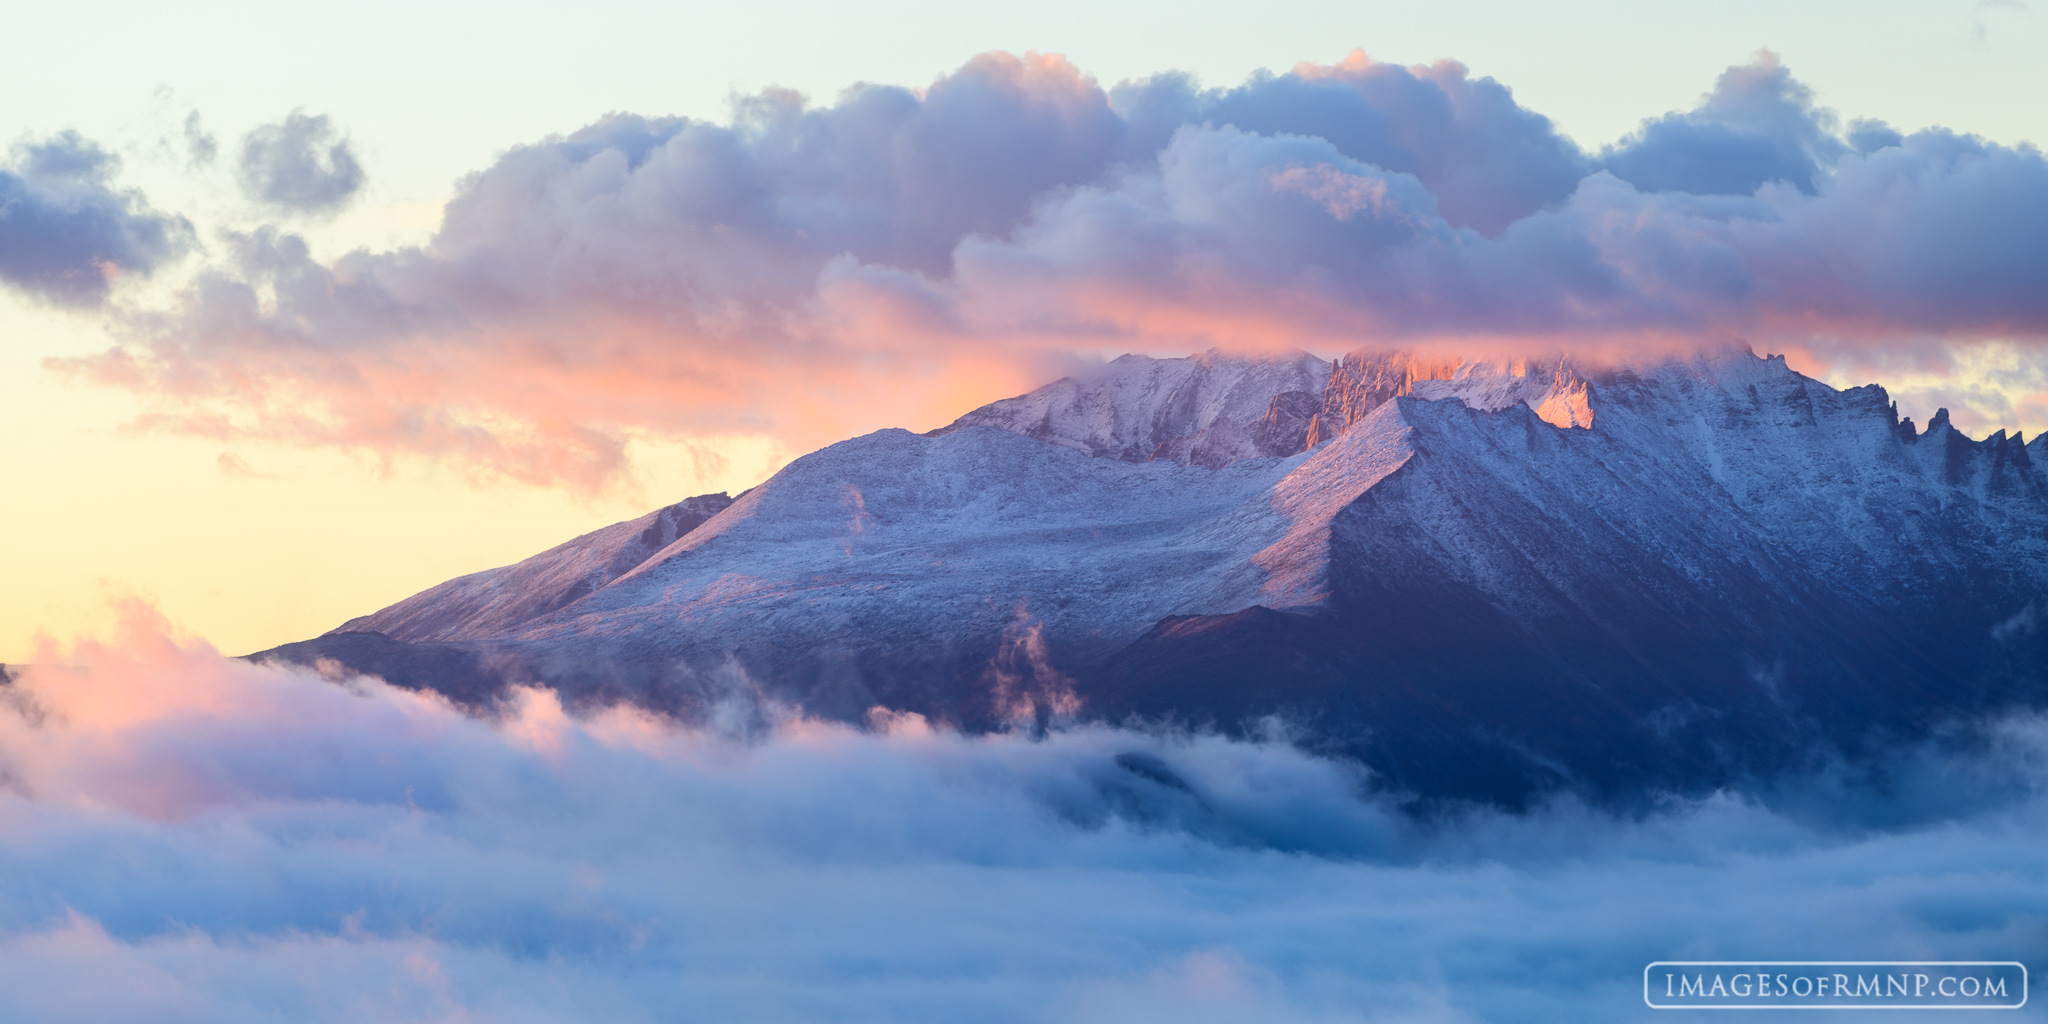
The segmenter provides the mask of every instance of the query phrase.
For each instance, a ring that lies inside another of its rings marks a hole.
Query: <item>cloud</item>
[[[1302,63],[1286,76],[1260,72],[1237,88],[1201,91],[1185,76],[1167,75],[1119,86],[1111,93],[1132,124],[1132,133],[1151,144],[1144,156],[1158,152],[1182,126],[1210,124],[1262,135],[1289,135],[1323,139],[1348,159],[1415,177],[1434,197],[1449,225],[1490,233],[1567,196],[1591,168],[1588,159],[1543,116],[1517,105],[1509,89],[1490,78],[1472,79],[1466,66],[1451,60],[1412,68],[1372,61],[1361,50],[1332,65]]]
[[[295,109],[281,122],[259,126],[243,136],[238,159],[238,178],[247,197],[274,209],[288,213],[331,214],[345,206],[363,186],[366,176],[347,139],[338,137],[327,115],[308,115]],[[188,137],[196,128],[196,116],[187,123]],[[210,137],[204,140],[207,154],[212,153]],[[195,160],[201,151],[195,142]]]
[[[2012,12],[2018,15],[2032,15],[2032,6],[2022,0],[1979,0],[1972,9],[1971,37],[1973,42],[1981,45],[1988,41],[1988,28],[1985,15],[1995,12]]]
[[[196,167],[208,166],[217,158],[219,148],[217,139],[203,127],[199,113],[195,110],[188,112],[182,126],[182,137],[186,145],[190,165]]]
[[[1652,120],[1602,154],[1604,168],[1646,192],[1685,192],[1703,195],[1749,195],[1768,182],[1786,182],[1809,194],[1847,147],[1836,135],[1833,114],[1815,107],[1811,89],[1793,79],[1775,55],[1765,49],[1752,64],[1729,68],[1697,109]]]
[[[1106,89],[1061,57],[984,54],[921,90],[859,84],[825,105],[776,88],[737,101],[730,123],[614,114],[575,132],[514,148],[463,184],[432,241],[416,247],[325,256],[276,227],[237,235],[173,308],[132,317],[122,344],[102,356],[52,365],[150,398],[145,424],[231,441],[250,438],[449,461],[482,474],[595,489],[622,478],[632,439],[762,433],[798,451],[879,426],[930,427],[1100,351],[1307,347],[1332,354],[1367,344],[1639,350],[1739,341],[1836,360],[1929,355],[1989,341],[2035,347],[2048,333],[2048,308],[2036,283],[2048,261],[2048,164],[2039,153],[1932,128],[1907,134],[1867,119],[1842,127],[1772,54],[1728,71],[1696,109],[1655,118],[1614,148],[1589,156],[1499,84],[1451,62],[1404,68],[1352,56],[1213,90],[1171,73]],[[326,122],[294,114],[274,148],[311,159]]]
[[[1078,190],[1048,204],[1008,239],[966,239],[955,255],[961,308],[998,317],[993,327],[1081,336],[1092,328],[1160,342],[1148,329],[1206,322],[1213,335],[1248,345],[1264,334],[1331,345],[1348,338],[1561,338],[1748,337],[1763,341],[1856,335],[1863,343],[1937,336],[2040,338],[2048,334],[2048,304],[2029,276],[2048,261],[2048,165],[2039,154],[1938,131],[1921,132],[1871,154],[1843,154],[1815,194],[1773,183],[1739,196],[1643,191],[1608,173],[1591,174],[1562,204],[1527,216],[1493,239],[1448,224],[1418,179],[1347,159],[1324,140],[1191,126],[1178,132],[1153,167],[1137,170],[1111,186]],[[1374,197],[1368,207],[1330,203],[1339,194]]]
[[[69,129],[47,139],[18,141],[10,150],[10,166],[0,166],[0,281],[53,304],[77,308],[98,306],[106,301],[116,280],[127,274],[145,275],[184,254],[192,244],[192,228],[183,218],[157,213],[139,191],[117,189],[112,182],[120,164],[116,157]]]
[[[240,455],[230,451],[223,451],[217,456],[216,463],[218,472],[224,477],[232,479],[264,479],[273,478],[275,474],[259,471]]]
[[[1361,797],[1358,769],[1267,743],[1100,728],[969,737],[932,729],[914,716],[877,714],[875,732],[789,719],[755,742],[684,730],[622,709],[579,720],[536,691],[495,722],[462,716],[438,697],[229,661],[198,642],[174,640],[148,609],[130,605],[115,639],[44,650],[0,706],[0,982],[14,1019],[347,1020],[411,1019],[638,1020],[675,1016],[757,1020],[1636,1020],[1641,967],[1652,959],[2047,959],[2048,888],[2037,840],[2048,819],[2048,727],[2032,718],[2007,723],[1974,748],[1902,750],[1888,779],[1822,778],[1758,796],[1723,795],[1624,820],[1564,804],[1520,817],[1481,812],[1423,824]]]

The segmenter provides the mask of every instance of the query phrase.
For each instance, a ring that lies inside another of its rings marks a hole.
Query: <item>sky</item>
[[[747,488],[805,450],[881,426],[924,429],[1117,352],[1301,346],[1329,357],[1364,343],[1641,351],[1741,340],[1841,386],[1882,380],[1920,421],[1944,404],[1969,431],[2048,428],[2040,301],[2041,143],[2048,134],[2044,14],[2021,2],[1925,4],[1272,4],[1037,4],[1001,11],[965,5],[360,5],[45,5],[10,14],[11,51],[0,65],[0,142],[16,208],[70,213],[0,226],[0,461],[7,476],[0,661],[28,660],[40,635],[91,632],[114,600],[139,595],[231,654],[304,638],[449,577],[507,562],[690,494]]]

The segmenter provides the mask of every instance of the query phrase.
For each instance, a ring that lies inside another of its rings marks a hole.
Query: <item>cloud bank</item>
[[[12,286],[45,301],[64,307],[95,307],[106,301],[114,281],[127,274],[145,275],[189,250],[193,229],[184,219],[155,211],[139,192],[118,189],[111,183],[120,163],[116,157],[72,130],[49,138],[19,142],[10,148],[8,165],[0,165],[0,284]]]
[[[132,608],[116,640],[51,650],[0,695],[0,981],[14,1020],[561,1020],[1422,1021],[1639,1019],[1641,966],[1656,958],[1903,959],[2048,959],[2048,881],[2037,843],[2048,818],[2048,727],[2015,721],[1973,752],[1905,751],[1889,780],[1822,780],[1763,799],[1720,797],[1625,821],[1563,805],[1522,818],[1485,814],[1424,827],[1361,797],[1357,770],[1285,746],[1101,729],[971,738],[932,730],[915,717],[878,714],[873,733],[790,719],[756,742],[690,732],[624,710],[578,721],[539,691],[495,723],[464,717],[433,696],[248,665],[169,637],[145,610]]]
[[[60,368],[152,397],[152,423],[227,440],[251,435],[386,454],[445,458],[514,478],[597,487],[616,477],[635,434],[773,433],[799,449],[884,425],[926,426],[1033,383],[1079,352],[1305,348],[1332,353],[1370,344],[1635,350],[1738,341],[1878,365],[1891,358],[1929,366],[1974,343],[2037,346],[2048,334],[2048,164],[2039,153],[1933,128],[1905,134],[1873,121],[1840,122],[1771,55],[1729,70],[1695,109],[1658,116],[1612,147],[1589,154],[1496,82],[1449,61],[1403,68],[1354,55],[1211,90],[1178,73],[1104,87],[1059,56],[988,53],[920,90],[862,83],[824,105],[776,88],[737,100],[730,123],[614,114],[573,133],[518,147],[462,184],[433,240],[418,247],[318,257],[296,236],[271,228],[239,235],[175,310],[135,318],[124,345]],[[259,192],[305,208],[354,189],[340,142],[314,167],[327,127],[299,117],[243,151]]]

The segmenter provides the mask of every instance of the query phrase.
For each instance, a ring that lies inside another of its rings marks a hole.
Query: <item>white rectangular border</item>
[[[1646,1005],[1655,1010],[1811,1010],[1834,1009],[1879,1010],[2012,1010],[2023,1008],[2029,999],[2029,972],[2025,964],[2015,961],[1654,961],[1645,966],[1643,997]],[[1659,1005],[1650,1000],[1650,972],[1658,966],[1684,967],[1787,966],[1898,966],[1907,967],[1930,966],[1954,967],[1977,966],[2013,966],[2020,969],[2022,977],[2022,997],[2019,1003],[2010,1005],[1979,1005],[1929,1004],[1895,1005],[1841,1004],[1759,1005]]]

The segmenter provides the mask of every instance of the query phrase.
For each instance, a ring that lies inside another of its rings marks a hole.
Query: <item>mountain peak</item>
[[[1303,449],[1308,422],[1304,412],[1317,404],[1328,380],[1331,364],[1301,351],[1269,357],[1233,356],[1214,350],[1179,358],[1124,355],[1088,373],[1064,378],[1029,393],[986,405],[931,433],[935,436],[972,426],[995,427],[1096,456],[1131,462],[1162,460],[1216,468],[1242,459],[1295,454]]]
[[[1160,460],[1215,468],[1248,458],[1292,456],[1327,442],[1392,398],[1412,395],[1432,399],[1453,398],[1487,412],[1525,403],[1543,420],[1561,428],[1590,428],[1595,414],[1587,378],[1570,359],[1472,359],[1440,357],[1405,349],[1359,349],[1331,364],[1300,350],[1274,355],[1232,355],[1215,348],[1179,359],[1126,354],[1088,373],[1067,377],[1022,396],[998,401],[969,412],[932,436],[971,426],[992,426],[1097,456],[1137,462]]]

